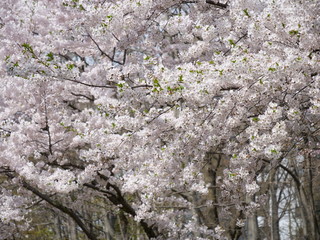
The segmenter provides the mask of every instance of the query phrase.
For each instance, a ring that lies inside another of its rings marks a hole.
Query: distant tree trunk
[[[115,221],[113,218],[116,218],[110,214],[107,210],[105,210],[104,215],[104,223],[103,228],[105,233],[106,239],[106,240],[110,240],[114,239],[113,236],[114,238],[115,231],[114,227]]]
[[[210,184],[208,194],[208,200],[210,200],[213,202],[213,206],[211,208],[207,209],[205,213],[203,215],[206,226],[212,229],[216,227],[219,223],[219,219],[217,206],[214,204],[218,204],[218,197],[217,182],[216,182],[219,170],[221,171],[220,169],[222,160],[222,156],[217,154],[212,154],[208,153],[207,156],[207,162],[206,167],[205,167],[203,172],[206,183]]]
[[[61,227],[62,226],[60,217],[59,215],[55,215],[54,218],[54,228],[55,234],[58,238],[58,239],[62,240],[63,239]]]
[[[258,227],[257,216],[255,212],[254,214],[250,215],[247,219],[247,240],[258,240],[259,238],[258,231]],[[246,201],[249,202],[254,201],[254,196],[249,197],[248,195]]]
[[[270,188],[271,212],[271,240],[280,240],[279,218],[279,207],[277,197],[277,169],[272,168],[270,172]]]
[[[119,239],[126,240],[128,239],[128,232],[127,234],[128,226],[128,220],[123,212],[120,212],[118,215],[118,221],[121,234],[121,238]]]
[[[319,225],[317,220],[315,202],[314,198],[313,185],[314,179],[312,170],[314,164],[309,155],[308,154],[304,157],[306,159],[304,168],[305,170],[301,179],[301,182],[297,183],[298,200],[300,204],[301,210],[301,214],[303,226],[303,231],[304,239],[313,240],[320,240],[320,232]],[[318,159],[313,159],[316,160]]]
[[[300,202],[301,210],[302,213],[303,231],[304,238],[310,240],[319,240],[320,238],[319,230],[317,225],[318,225],[315,212],[314,210],[314,206],[310,198],[312,197],[307,197],[307,196],[302,186],[298,191],[299,196],[298,198]]]
[[[243,217],[242,212],[235,209],[232,210],[233,218],[229,221],[220,222],[219,215],[219,198],[220,196],[219,185],[217,181],[218,177],[223,175],[223,170],[229,165],[229,160],[227,156],[222,154],[209,152],[206,156],[206,164],[203,170],[204,180],[205,178],[206,183],[210,185],[206,200],[212,201],[212,207],[206,208],[206,210],[202,212],[202,217],[203,221],[208,228],[213,229],[220,224],[229,230],[225,232],[227,239],[238,240],[241,235],[241,227],[237,227],[237,219]]]
[[[76,225],[74,221],[70,218],[68,218],[68,240],[75,240],[79,239],[77,238]]]
[[[192,210],[193,214],[196,218],[197,225],[200,227],[202,223],[201,218],[203,218],[203,216],[199,208],[196,208],[196,207],[199,203],[197,194],[198,193],[194,192],[192,194],[192,200],[193,206],[194,206]],[[196,236],[197,238],[201,238],[203,237],[201,233],[197,233]]]

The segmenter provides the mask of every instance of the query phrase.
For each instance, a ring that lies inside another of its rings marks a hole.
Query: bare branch
[[[78,80],[64,77],[52,76],[53,77],[57,79],[61,79],[72,82],[80,84],[85,86],[97,88],[105,88],[114,89],[118,88],[116,86],[104,85],[98,85],[86,83],[79,81]]]
[[[209,4],[214,5],[216,7],[224,9],[228,7],[228,4],[226,3],[222,3],[211,0],[206,0],[206,3]]]
[[[94,40],[92,36],[88,33],[89,38],[92,40],[97,47],[99,51],[100,51],[102,55],[106,56],[109,60],[120,65],[124,65],[124,63],[122,63],[114,59],[114,56],[112,57],[109,56],[106,52],[102,50],[98,43]]]
[[[81,97],[83,97],[87,99],[91,102],[95,101],[94,100],[94,96],[91,96],[89,97],[83,94],[80,94],[72,92],[70,93],[74,96]]]
[[[54,207],[65,213],[71,217],[78,225],[83,231],[90,240],[97,240],[96,236],[90,231],[80,218],[75,212],[74,210],[63,205],[57,201],[56,201],[49,197],[51,196],[46,195],[26,182],[27,181],[23,181],[22,183],[23,187],[27,189]]]

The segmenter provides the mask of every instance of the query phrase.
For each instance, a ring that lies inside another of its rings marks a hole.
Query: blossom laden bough
[[[259,207],[258,195],[265,194],[261,180],[275,169],[281,169],[292,178],[300,194],[304,194],[299,173],[294,172],[295,162],[307,163],[306,149],[315,160],[319,139],[320,95],[317,13],[320,5],[315,1],[298,2],[286,0],[280,2],[265,0],[259,2],[248,0],[222,1],[142,1],[134,0],[112,1],[70,0],[56,3],[46,0],[22,1],[5,0],[0,3],[0,35],[2,63],[0,71],[2,79],[0,105],[1,134],[0,169],[10,184],[1,183],[4,189],[0,192],[11,214],[4,214],[0,222],[25,216],[24,206],[14,203],[13,199],[19,198],[28,203],[33,201],[28,192],[68,215],[76,222],[89,239],[98,239],[98,232],[89,228],[76,209],[90,197],[102,198],[112,205],[115,211],[121,211],[139,224],[149,238],[168,239],[238,239],[245,219]],[[314,239],[319,235],[313,227]],[[17,191],[9,191],[11,185]]]

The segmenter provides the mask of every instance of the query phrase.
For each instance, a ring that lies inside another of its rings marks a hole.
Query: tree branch
[[[116,206],[117,206],[125,212],[134,217],[137,215],[135,211],[122,195],[121,190],[115,185],[108,183],[106,187],[108,189],[112,188],[115,192],[115,194],[109,191],[100,190],[99,188],[89,184],[85,184],[85,186],[99,191],[105,194],[106,197]],[[157,231],[157,229],[155,229],[150,226],[143,220],[142,221],[141,219],[140,224],[149,238],[154,238],[158,236]],[[104,180],[108,181],[108,177],[107,177],[102,174],[98,172],[98,175]]]
[[[222,4],[224,3],[217,2],[212,0],[206,0],[206,3],[209,4],[214,5],[216,7],[224,9],[228,7],[228,4],[226,3]]]
[[[244,38],[247,37],[247,33],[245,33],[233,44],[234,46],[238,43]],[[224,53],[224,57],[225,56],[231,51],[232,47],[231,47]]]
[[[100,85],[90,84],[78,81],[78,80],[68,78],[64,77],[60,77],[61,79],[72,82],[80,84],[85,86],[97,88],[105,88],[114,89],[118,88],[116,86],[104,85]],[[50,76],[54,78],[59,79],[59,77],[57,76]]]
[[[77,214],[70,208],[66,207],[60,203],[50,198],[49,196],[42,193],[37,189],[32,186],[25,181],[22,181],[22,186],[51,205],[52,206],[58,209],[66,214],[72,218],[78,225],[83,231],[90,240],[97,240],[97,238],[85,225]]]
[[[284,170],[292,177],[298,188],[300,188],[301,184],[300,180],[299,179],[290,169],[285,166],[281,164],[279,164],[278,167],[282,168]],[[270,163],[270,161],[265,159],[262,159],[262,161],[269,163]]]
[[[89,33],[87,33],[89,38],[90,38],[97,47],[99,51],[100,51],[102,55],[106,56],[109,60],[120,65],[124,65],[124,62],[122,62],[122,63],[114,59],[115,52],[113,55],[113,57],[111,57],[104,51],[103,51],[99,45],[93,38]]]

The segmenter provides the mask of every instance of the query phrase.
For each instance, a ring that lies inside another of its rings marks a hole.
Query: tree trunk
[[[314,206],[309,196],[308,198],[302,186],[298,190],[298,194],[299,194],[298,198],[300,202],[301,210],[302,214],[303,230],[304,239],[313,240],[318,240],[320,239],[320,235],[318,231],[316,215],[314,210]]]
[[[259,238],[258,231],[258,227],[257,216],[255,212],[254,214],[253,214],[247,218],[247,240],[258,240]],[[253,196],[247,196],[247,198],[246,200],[248,203],[254,200],[255,197]]]
[[[68,218],[68,240],[77,240],[76,224],[75,223],[71,218]]]
[[[207,162],[206,166],[203,171],[204,176],[206,183],[210,184],[210,185],[208,193],[208,200],[210,200],[213,202],[213,206],[207,209],[205,213],[203,213],[204,219],[205,224],[208,228],[213,229],[219,224],[219,219],[217,206],[214,204],[218,204],[218,193],[216,180],[218,175],[222,173],[219,172],[221,166],[222,156],[217,154],[212,154],[208,153],[207,156]]]
[[[115,232],[114,226],[115,224],[115,220],[112,218],[116,218],[109,213],[108,212],[106,209],[104,212],[104,222],[103,229],[105,233],[106,240],[112,240],[114,236]]]
[[[276,169],[273,168],[270,172],[270,188],[271,212],[271,240],[280,240],[279,218],[279,209],[277,197],[277,173]]]

